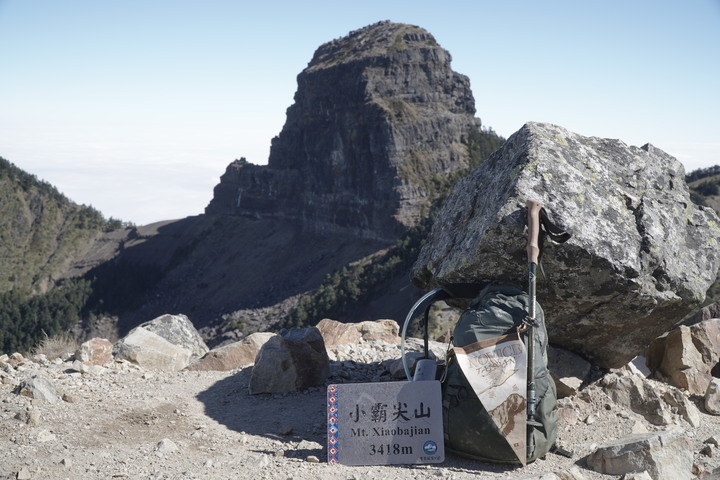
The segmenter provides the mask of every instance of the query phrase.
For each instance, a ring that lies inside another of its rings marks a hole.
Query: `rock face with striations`
[[[639,354],[655,338],[676,324],[703,300],[720,267],[720,227],[717,215],[709,208],[696,206],[690,199],[684,169],[676,159],[650,145],[640,148],[625,145],[622,141],[579,136],[555,125],[529,123],[509,138],[502,148],[456,186],[439,214],[429,238],[413,269],[413,282],[424,289],[451,282],[497,281],[527,287],[526,230],[526,200],[531,199],[543,202],[552,218],[574,234],[568,242],[557,246],[547,240],[543,263],[548,278],[538,277],[538,298],[544,307],[551,342],[585,356],[601,367],[620,367]]]
[[[301,219],[304,228],[314,232],[344,234],[382,240],[395,237],[406,228],[417,224],[432,197],[433,179],[468,166],[467,146],[470,136],[480,128],[468,79],[450,69],[451,57],[428,32],[418,27],[386,21],[371,25],[319,47],[308,66],[297,77],[298,87],[293,105],[288,109],[286,122],[279,136],[273,139],[268,166],[253,165],[243,159],[230,163],[205,213],[233,214],[261,218]]]

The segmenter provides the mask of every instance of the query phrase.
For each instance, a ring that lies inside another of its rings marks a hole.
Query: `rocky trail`
[[[654,478],[649,476],[599,474],[588,467],[586,459],[600,444],[634,433],[681,430],[697,478],[718,478],[720,455],[716,444],[720,436],[720,417],[704,413],[700,396],[688,398],[697,405],[699,420],[694,427],[677,415],[672,425],[654,426],[642,416],[612,400],[602,382],[596,382],[574,396],[560,400],[559,444],[575,453],[571,459],[553,453],[524,467],[483,463],[448,454],[444,463],[432,465],[356,466],[331,465],[326,462],[326,391],[321,385],[300,393],[249,395],[248,389],[251,367],[225,371],[150,371],[124,360],[114,360],[102,366],[87,365],[70,358],[49,361],[42,357],[27,358],[15,355],[4,360],[0,373],[0,479],[317,479],[467,479],[490,478],[517,479],[567,479]],[[399,356],[399,346],[377,341],[357,345],[328,347],[331,373],[327,383],[365,382],[391,379],[392,364]],[[620,378],[637,376],[628,369],[614,374]],[[673,446],[666,446],[664,455],[670,456]],[[35,379],[31,389],[27,386],[27,379]],[[30,389],[36,398],[27,396]]]

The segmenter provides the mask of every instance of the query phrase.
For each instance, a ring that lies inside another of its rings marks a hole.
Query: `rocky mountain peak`
[[[331,67],[340,63],[346,63],[366,58],[387,56],[395,52],[416,48],[440,48],[432,34],[417,26],[395,23],[388,21],[382,21],[377,23],[351,32],[346,36],[321,45],[316,51],[308,67],[308,71]]]
[[[302,221],[304,229],[317,233],[342,234],[374,239],[393,239],[406,228],[417,224],[435,193],[436,180],[468,166],[468,144],[471,135],[480,129],[468,78],[451,70],[451,55],[439,46],[432,35],[418,27],[381,21],[320,46],[308,66],[297,77],[298,87],[293,104],[288,108],[286,122],[280,134],[273,139],[268,166],[253,165],[243,160],[233,162],[222,177],[205,212]]]

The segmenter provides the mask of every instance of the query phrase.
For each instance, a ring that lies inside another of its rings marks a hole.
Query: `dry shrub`
[[[32,351],[32,355],[44,355],[49,360],[53,360],[61,357],[66,354],[74,354],[78,348],[78,344],[75,338],[66,333],[50,337],[43,331],[44,338]]]

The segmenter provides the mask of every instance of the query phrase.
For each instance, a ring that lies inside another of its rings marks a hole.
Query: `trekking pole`
[[[528,234],[527,249],[529,268],[528,283],[528,315],[526,322],[529,328],[527,350],[528,354],[527,369],[527,417],[528,439],[527,443],[528,457],[532,455],[534,448],[533,426],[537,424],[535,417],[537,404],[535,380],[535,329],[538,325],[535,318],[536,312],[536,274],[539,256],[540,212],[543,206],[539,202],[527,200],[528,214],[527,218]]]

